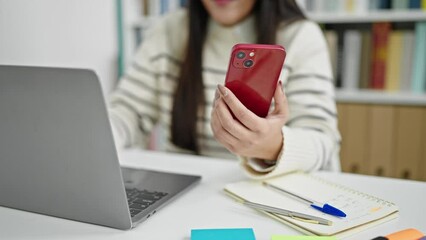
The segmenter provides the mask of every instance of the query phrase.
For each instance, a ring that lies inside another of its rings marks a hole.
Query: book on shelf
[[[327,1],[323,1],[323,6],[320,7],[324,8],[322,10],[326,12],[334,12],[338,11],[338,10],[340,7],[338,3],[338,1],[334,0],[331,0]],[[321,2],[320,0],[319,2]]]
[[[402,36],[402,49],[401,66],[400,77],[399,75],[400,83],[400,90],[406,92],[411,91],[412,67],[414,55],[414,31],[403,31]]]
[[[426,22],[417,22],[415,28],[415,42],[414,59],[412,77],[412,91],[417,92],[425,92],[426,88],[426,43]]]
[[[342,68],[342,89],[357,89],[359,86],[360,64],[362,39],[361,32],[357,30],[346,30],[344,33],[343,61]]]
[[[351,8],[349,8],[350,13],[351,12],[360,13],[367,12],[368,10],[369,5],[368,4],[368,0],[353,0],[352,3]]]
[[[335,84],[337,77],[337,65],[338,51],[337,53],[338,38],[337,33],[334,31],[325,31],[324,35],[325,35],[326,40],[329,52],[330,59],[332,67],[333,73],[333,80]]]
[[[341,87],[342,85],[343,77],[342,73],[344,52],[344,31],[337,31],[336,33],[338,38],[336,47],[337,49],[337,53],[336,66],[335,64],[336,70],[336,78],[335,82],[337,87]]]
[[[370,87],[374,89],[382,89],[384,88],[386,68],[387,51],[390,29],[391,26],[389,22],[384,22],[380,23],[373,23],[372,32],[372,39],[373,49],[372,51],[371,70]]]
[[[277,208],[281,208],[322,218],[332,222],[332,225],[327,225],[317,224],[262,210],[259,211],[280,222],[288,225],[303,233],[310,235],[345,237],[384,222],[388,221],[397,217],[398,212],[398,208],[395,204],[377,197],[322,178],[311,174],[295,172],[264,180],[264,181],[249,180],[226,184],[224,191],[238,201],[243,202],[247,201]],[[264,185],[264,182],[277,188],[283,189],[301,197],[323,203],[327,203],[341,210],[346,213],[346,217],[338,217],[326,214],[315,209],[309,205],[288,195]]]
[[[400,31],[392,31],[389,36],[389,42],[387,50],[388,50],[386,62],[385,85],[385,89],[389,91],[396,91],[400,89],[400,85],[401,65],[404,64],[401,60],[402,58],[403,42],[403,33]]]
[[[317,11],[322,12],[326,10],[325,5],[326,7],[325,1],[319,0],[315,1],[309,0],[307,1],[308,3],[308,9],[312,9],[312,11]]]
[[[364,89],[368,88],[369,86],[370,72],[371,66],[370,62],[371,56],[371,32],[369,31],[362,31],[361,40],[361,47],[360,66],[359,87],[359,88]]]
[[[370,0],[369,3],[369,10],[374,10],[379,8],[379,0]]]
[[[379,9],[390,9],[391,7],[391,0],[379,0]]]
[[[409,8],[414,9],[420,9],[421,7],[421,0],[409,0]]]
[[[392,0],[391,6],[392,4],[392,9],[408,9],[409,7],[409,0]]]

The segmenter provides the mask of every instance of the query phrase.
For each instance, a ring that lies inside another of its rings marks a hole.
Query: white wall
[[[104,93],[109,92],[115,84],[117,72],[117,58],[115,0],[0,0],[0,64],[33,65],[67,67],[89,68],[95,70],[100,78]]]

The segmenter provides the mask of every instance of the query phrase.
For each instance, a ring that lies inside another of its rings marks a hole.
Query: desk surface
[[[196,187],[161,209],[153,216],[130,231],[122,231],[100,226],[88,224],[0,207],[0,239],[149,239],[171,239],[190,240],[190,229],[201,228],[237,228],[244,227],[253,228],[258,240],[269,240],[272,234],[301,235],[297,231],[262,214],[237,203],[223,193],[222,189],[226,183],[242,180],[246,178],[235,161],[182,155],[173,155],[136,150],[122,153],[122,166],[141,167],[156,170],[164,170],[183,173],[202,175],[203,179]],[[325,178],[377,196],[396,203],[400,209],[400,214],[399,218],[378,226],[369,229],[345,239],[371,239],[379,235],[383,235],[407,228],[416,228],[426,234],[426,208],[424,204],[426,199],[426,182],[421,182],[348,174],[326,173],[316,173]]]

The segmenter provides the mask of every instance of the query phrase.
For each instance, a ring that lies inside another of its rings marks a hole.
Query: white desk
[[[241,180],[245,178],[236,161],[215,159],[181,155],[172,155],[134,150],[124,153],[122,157],[124,166],[142,167],[157,170],[166,170],[185,173],[202,175],[203,179],[197,186],[162,209],[146,221],[129,231],[122,231],[104,227],[67,220],[6,208],[0,206],[0,239],[128,239],[149,240],[153,239],[170,240],[174,239],[185,240],[190,240],[190,230],[196,228],[235,228],[244,227],[253,228],[258,240],[269,240],[272,234],[286,234],[301,235],[296,231],[262,214],[237,203],[223,193],[222,188],[226,183]],[[400,217],[396,219],[347,238],[348,239],[366,240],[407,228],[416,228],[426,234],[426,183],[393,179],[347,174],[317,173],[323,177],[365,192],[373,194],[396,203],[400,209]]]

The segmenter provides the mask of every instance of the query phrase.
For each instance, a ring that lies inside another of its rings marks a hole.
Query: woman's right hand
[[[276,160],[283,146],[283,141],[282,128],[286,122],[288,115],[288,106],[287,101],[280,82],[276,88],[274,96],[275,104],[275,109],[264,118],[259,117],[244,106],[230,90],[222,85],[218,85],[211,115],[211,127],[215,138],[231,152],[238,155],[246,157],[268,160]],[[234,114],[237,119],[233,119]]]

